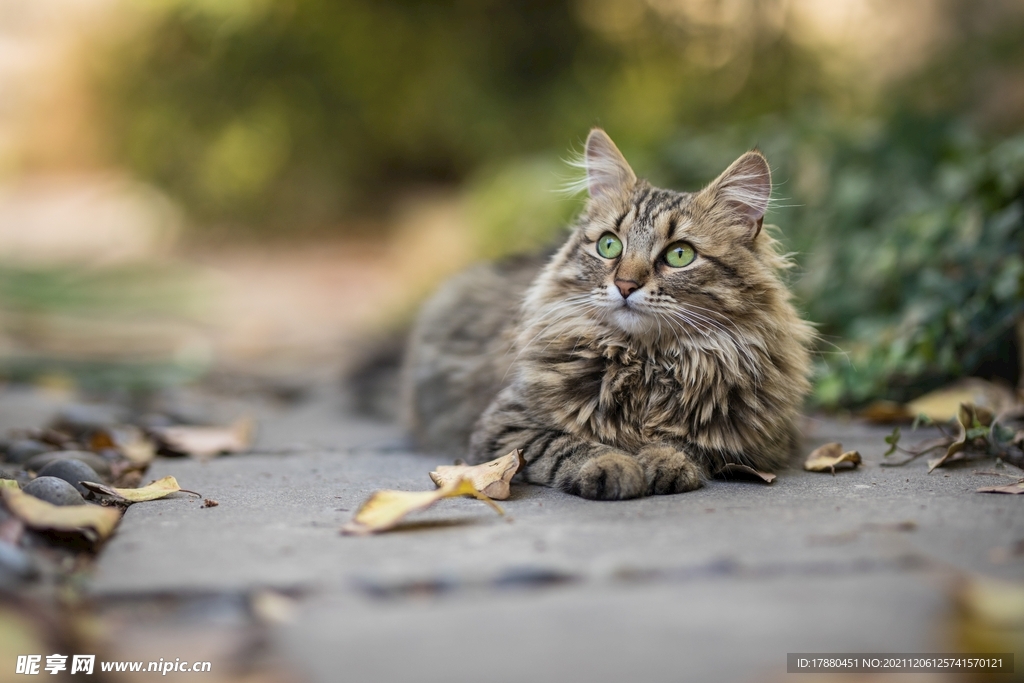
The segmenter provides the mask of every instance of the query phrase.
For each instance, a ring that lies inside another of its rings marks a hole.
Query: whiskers
[[[671,301],[652,302],[649,306],[650,313],[665,322],[673,333],[680,331],[685,335],[691,346],[709,349],[716,352],[726,360],[731,360],[736,366],[735,370],[745,369],[753,378],[756,386],[760,381],[760,368],[743,335],[735,323],[723,317],[716,311],[690,303]]]

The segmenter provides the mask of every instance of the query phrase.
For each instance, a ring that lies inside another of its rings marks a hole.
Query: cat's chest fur
[[[711,350],[698,348],[642,349],[598,339],[586,344],[554,345],[527,362],[519,374],[527,401],[535,401],[546,409],[538,417],[569,433],[625,449],[636,449],[653,442],[693,443],[708,448],[737,448],[737,431],[732,419],[745,411],[735,387],[746,380]]]

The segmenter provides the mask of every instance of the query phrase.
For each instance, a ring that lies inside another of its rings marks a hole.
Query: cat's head
[[[771,192],[771,175],[767,161],[757,150],[744,154],[704,189],[690,193],[659,189],[638,178],[605,131],[594,128],[588,137],[583,162],[590,201],[568,242],[549,265],[527,304],[550,308],[559,301],[571,302],[581,315],[633,337],[655,337],[665,334],[715,337],[756,309],[788,298],[775,273],[785,263],[776,253],[774,240],[761,229]]]

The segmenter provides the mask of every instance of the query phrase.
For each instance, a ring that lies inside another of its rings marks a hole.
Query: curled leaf
[[[149,501],[159,499],[175,492],[182,491],[174,476],[167,476],[144,487],[136,488],[115,488],[101,483],[91,482],[82,482],[83,486],[96,493],[100,493],[113,497],[118,500],[131,503]]]
[[[91,539],[104,539],[110,535],[121,517],[121,512],[115,507],[105,507],[91,504],[63,506],[56,506],[36,498],[17,489],[5,487],[0,489],[0,494],[9,510],[31,528],[81,533]]]
[[[441,499],[466,495],[471,495],[490,505],[499,514],[504,514],[503,510],[487,496],[478,491],[469,479],[459,479],[433,491],[415,492],[388,490],[377,491],[359,508],[352,520],[341,529],[343,534],[364,535],[391,529],[410,513],[426,509]]]
[[[523,465],[522,449],[515,449],[506,455],[491,461],[473,466],[462,465],[440,466],[428,474],[437,487],[443,487],[461,479],[469,480],[477,490],[492,499],[505,500],[510,496],[510,481]]]
[[[957,438],[948,448],[945,454],[939,458],[929,461],[929,473],[951,460],[958,460],[964,457],[959,455],[967,446],[968,441],[987,435],[994,419],[994,414],[989,409],[968,403],[961,403],[957,415],[959,433]]]
[[[816,449],[809,455],[804,464],[804,469],[808,471],[821,472],[829,471],[835,476],[836,466],[842,463],[851,463],[849,469],[856,468],[862,461],[859,452],[855,451],[842,452],[842,444],[835,442],[830,442]]]
[[[764,472],[755,469],[749,466],[737,463],[725,463],[713,476],[725,478],[757,478],[770,485],[777,477],[774,473]]]
[[[164,448],[174,453],[189,455],[201,460],[209,459],[223,453],[234,453],[246,451],[251,446],[255,433],[255,424],[250,418],[242,418],[230,426],[226,427],[192,426],[178,426],[155,428],[150,431]]]

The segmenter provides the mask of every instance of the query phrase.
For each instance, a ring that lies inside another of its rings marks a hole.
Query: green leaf
[[[889,436],[885,437],[885,441],[890,447],[882,456],[887,457],[896,451],[898,443],[901,437],[901,429],[897,426]]]

